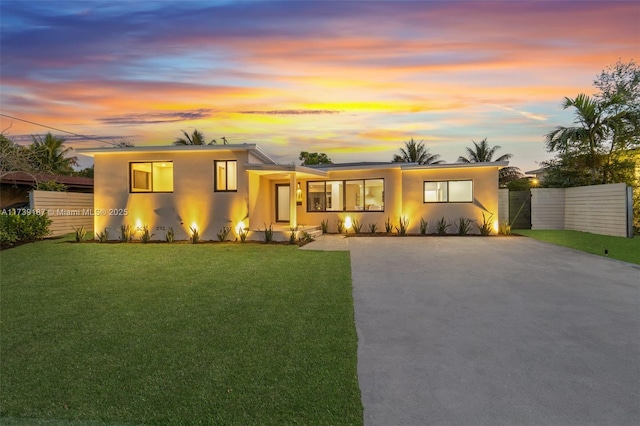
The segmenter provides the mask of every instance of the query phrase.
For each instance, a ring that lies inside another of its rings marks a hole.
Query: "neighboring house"
[[[435,232],[435,222],[443,216],[451,224],[460,217],[470,218],[481,224],[483,214],[497,225],[498,211],[498,170],[509,163],[503,162],[461,164],[421,165],[409,163],[360,163],[305,166],[276,164],[259,146],[252,144],[235,145],[175,146],[81,149],[77,153],[94,157],[95,178],[94,227],[97,234],[108,228],[112,239],[118,238],[120,225],[129,225],[137,231],[148,226],[155,239],[163,239],[167,230],[173,227],[176,239],[187,239],[191,234],[190,228],[197,228],[203,240],[214,240],[221,228],[228,226],[236,233],[230,238],[235,239],[238,227],[250,229],[248,239],[262,239],[262,230],[271,225],[285,233],[291,228],[317,227],[323,221],[329,222],[329,232],[336,232],[338,220],[349,222],[355,220],[362,224],[364,232],[372,222],[382,232],[387,219],[397,225],[401,217],[409,221],[409,232],[418,233],[421,218],[429,222],[429,232]],[[448,232],[455,232],[455,227],[451,226]]]
[[[0,183],[0,209],[5,209],[15,207],[24,207],[29,205],[29,192],[33,190],[38,183],[53,181],[65,185],[67,192],[93,193],[93,178],[60,175],[40,174],[31,174],[20,172],[11,172],[2,176]]]

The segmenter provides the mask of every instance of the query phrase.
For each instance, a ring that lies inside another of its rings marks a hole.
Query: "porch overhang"
[[[262,176],[270,180],[283,179],[289,178],[293,175],[296,179],[303,178],[314,178],[321,177],[328,178],[328,172],[324,170],[319,170],[303,166],[293,165],[254,164],[245,164],[245,169],[249,172]]]

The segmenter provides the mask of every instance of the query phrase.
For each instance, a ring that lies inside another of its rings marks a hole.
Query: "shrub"
[[[190,227],[192,234],[190,238],[190,241],[194,244],[198,243],[200,239],[199,233],[198,229],[194,227]]]
[[[400,217],[399,221],[399,225],[395,227],[399,235],[405,235],[407,231],[409,223],[409,219],[405,217]]]
[[[484,216],[486,215],[482,212],[483,221],[482,225],[476,224],[478,227],[481,235],[486,236],[490,235],[492,230],[492,219],[494,215],[490,214],[488,218]]]
[[[245,242],[248,235],[249,228],[239,228],[238,231],[238,236],[240,237],[240,241],[243,243]]]
[[[306,231],[302,231],[302,235],[300,239],[301,242],[308,243],[314,241],[314,239],[311,234],[310,234]]]
[[[86,229],[85,231],[84,226],[80,226],[79,228],[73,228],[75,233],[75,241],[77,242],[81,242],[85,239],[86,233]]]
[[[175,232],[173,228],[171,227],[169,227],[165,234],[165,240],[170,243],[174,241],[175,237]]]
[[[436,228],[438,235],[445,235],[448,227],[451,225],[447,223],[445,218],[443,216],[436,224]]]
[[[133,236],[133,232],[130,227],[129,225],[121,225],[120,230],[120,234],[119,241],[122,242],[130,242]]]
[[[38,183],[35,187],[36,190],[48,191],[61,192],[67,191],[67,187],[63,184],[52,180],[50,181],[42,182]]]
[[[289,239],[289,243],[291,244],[295,244],[296,242],[297,235],[298,231],[298,227],[292,227],[291,229],[290,227]]]
[[[217,237],[220,242],[226,241],[231,231],[231,227],[227,226],[225,226],[221,228],[217,234]]]
[[[511,225],[510,225],[507,223],[500,223],[499,226],[499,234],[502,235],[511,235]]]
[[[338,219],[337,222],[337,231],[340,235],[343,231],[344,227],[344,221],[342,219]]]
[[[329,233],[328,232],[328,225],[329,223],[327,219],[323,220],[322,219],[320,226],[321,224],[321,229],[323,234]]]
[[[353,226],[354,233],[359,234],[361,233],[361,231],[363,224],[361,223],[356,219],[354,219],[352,223],[352,228]]]
[[[373,234],[375,234],[377,230],[377,225],[376,223],[372,223],[368,225],[369,229],[369,232]]]
[[[385,222],[385,230],[387,234],[391,234],[394,228],[389,217],[388,217],[386,221]]]
[[[273,242],[273,235],[274,235],[273,231],[272,224],[271,224],[267,227],[265,223],[264,237],[264,241],[265,243],[269,243]]]
[[[4,210],[0,216],[0,243],[3,245],[11,245],[16,243],[39,240],[47,236],[50,232],[50,226],[52,222],[48,217],[47,213],[39,214],[18,214],[14,208],[6,212]]]
[[[428,222],[421,218],[420,221],[420,233],[421,235],[425,235],[427,232],[428,226]]]
[[[471,223],[474,221],[468,218],[460,217],[457,222],[458,234],[459,235],[466,235],[470,232],[471,228]]]
[[[109,233],[108,228],[105,228],[103,232],[97,234],[97,238],[99,242],[106,242],[108,241]]]
[[[156,234],[151,234],[147,225],[144,225],[142,232],[142,234],[140,238],[141,242],[145,244],[151,241],[152,237]]]

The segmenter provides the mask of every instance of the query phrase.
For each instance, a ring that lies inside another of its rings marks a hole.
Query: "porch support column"
[[[290,174],[290,182],[289,207],[290,227],[294,229],[297,225],[297,206],[296,201],[297,181],[295,172]]]

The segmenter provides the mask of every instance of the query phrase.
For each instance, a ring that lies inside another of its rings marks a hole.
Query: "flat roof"
[[[158,152],[156,153],[176,152],[223,151],[250,151],[264,161],[273,164],[277,164],[261,147],[256,144],[244,144],[208,145],[173,145],[151,146],[115,147],[85,148],[75,149],[76,153],[92,157],[96,155],[105,154],[118,154],[141,153]]]

